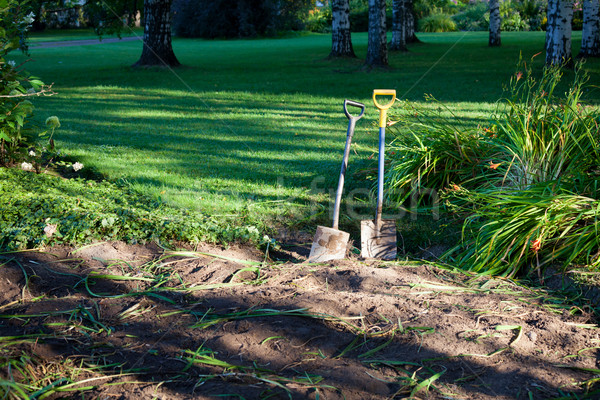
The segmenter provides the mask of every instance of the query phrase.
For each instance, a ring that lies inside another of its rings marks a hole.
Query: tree
[[[144,23],[143,46],[142,53],[139,60],[133,65],[134,67],[145,66],[178,66],[180,64],[176,57],[172,48],[171,35],[171,0],[144,0]]]
[[[600,57],[600,0],[584,0],[582,5],[583,13],[582,42],[579,57]]]
[[[388,64],[387,44],[386,35],[386,0],[368,0],[369,16],[368,45],[367,50],[366,65],[371,67],[376,66],[387,66]]]
[[[356,57],[352,47],[350,26],[349,13],[350,9],[349,0],[332,0],[332,49],[329,57]]]
[[[408,19],[407,0],[393,0],[392,7],[393,18],[392,27],[392,38],[389,49],[399,51],[407,51],[407,25]]]
[[[499,4],[499,0],[490,0],[489,3],[490,16],[489,19],[489,46],[494,47],[501,46],[501,20]]]
[[[417,20],[414,9],[414,0],[404,0],[406,15],[405,13],[406,21],[405,19],[406,27],[406,39],[407,43],[416,43],[420,42],[415,33],[416,31],[416,20]]]
[[[546,65],[567,65],[572,63],[571,46],[571,27],[573,15],[573,2],[569,0],[549,0],[548,3],[546,37],[545,47],[546,51]]]

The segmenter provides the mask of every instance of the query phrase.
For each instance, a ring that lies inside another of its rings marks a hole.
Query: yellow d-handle
[[[380,111],[379,127],[383,129],[386,125],[387,114],[387,110],[393,105],[396,99],[396,90],[392,89],[375,89],[373,92],[373,101],[375,105]],[[392,98],[387,104],[383,105],[379,104],[376,98],[379,95],[392,96]]]

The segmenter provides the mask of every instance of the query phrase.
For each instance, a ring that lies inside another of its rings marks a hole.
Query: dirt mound
[[[274,398],[381,399],[396,398],[493,399],[581,397],[592,390],[597,369],[598,331],[591,308],[554,293],[530,289],[509,280],[478,278],[418,263],[345,260],[320,265],[300,262],[309,249],[298,246],[272,254],[295,262],[265,261],[265,255],[253,249],[204,247],[190,251],[165,251],[156,245],[130,246],[120,243],[102,243],[79,249],[59,247],[43,252],[4,254],[0,271],[0,335],[1,378],[27,385],[53,397],[78,396],[87,391],[95,398],[137,399],[142,398],[178,399],[227,398]]]

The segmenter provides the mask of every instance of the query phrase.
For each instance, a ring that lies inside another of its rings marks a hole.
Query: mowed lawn
[[[373,182],[356,173],[374,161],[377,142],[376,112],[371,99],[373,88],[394,88],[400,99],[423,102],[424,94],[430,94],[446,104],[464,122],[485,125],[516,67],[520,53],[525,61],[543,50],[544,32],[504,33],[502,48],[488,48],[486,32],[418,34],[423,43],[412,45],[409,53],[390,53],[390,69],[369,71],[363,67],[367,34],[352,34],[357,60],[329,60],[330,35],[310,34],[276,39],[224,40],[174,39],[173,48],[183,66],[175,69],[130,69],[139,56],[143,45],[139,41],[68,47],[39,47],[40,36],[30,49],[31,61],[26,68],[47,83],[54,83],[55,96],[35,99],[37,124],[41,125],[49,115],[59,116],[62,126],[56,134],[58,148],[110,179],[125,182],[141,192],[161,198],[172,204],[212,214],[233,217],[250,213],[256,218],[269,218],[299,209],[314,213],[319,209],[306,205],[326,203],[337,182],[348,122],[341,109],[345,98],[360,101],[367,105],[367,115],[357,124],[347,183],[349,188],[370,188]],[[600,83],[600,62],[593,60],[585,64],[593,83]],[[535,58],[536,67],[541,70],[544,53]],[[575,52],[579,46],[580,33],[574,32]],[[589,95],[594,102],[600,100],[600,93],[596,91]],[[26,57],[14,54],[20,61]]]

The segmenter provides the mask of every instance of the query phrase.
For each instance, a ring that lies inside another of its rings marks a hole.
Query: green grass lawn
[[[422,101],[425,93],[431,94],[454,110],[463,121],[474,124],[485,124],[515,69],[520,53],[525,60],[544,50],[544,32],[504,33],[502,48],[488,48],[486,32],[419,34],[422,43],[411,45],[409,53],[391,53],[389,69],[369,71],[363,68],[367,39],[366,34],[352,34],[357,60],[328,60],[331,36],[312,34],[278,39],[226,40],[174,39],[173,47],[183,66],[175,69],[135,69],[129,68],[140,56],[142,44],[136,41],[89,46],[46,48],[32,47],[28,70],[48,83],[54,82],[55,96],[35,99],[37,124],[41,125],[48,116],[57,114],[63,126],[56,133],[57,145],[71,156],[110,179],[126,182],[136,190],[178,206],[221,216],[250,216],[252,220],[295,219],[322,211],[323,207],[306,207],[311,204],[323,204],[336,186],[348,122],[341,109],[345,98],[363,102],[368,106],[366,116],[357,125],[347,181],[348,189],[369,188],[373,184],[356,172],[368,166],[377,144],[376,111],[370,98],[373,88],[395,88],[400,99]],[[600,82],[600,62],[594,60],[587,63],[592,82]],[[36,40],[59,40],[54,31],[50,36],[36,36]],[[543,52],[533,61],[541,70]],[[600,101],[600,92],[590,93],[590,100]],[[578,47],[580,32],[573,37],[574,47]],[[342,226],[356,224],[342,217]]]

